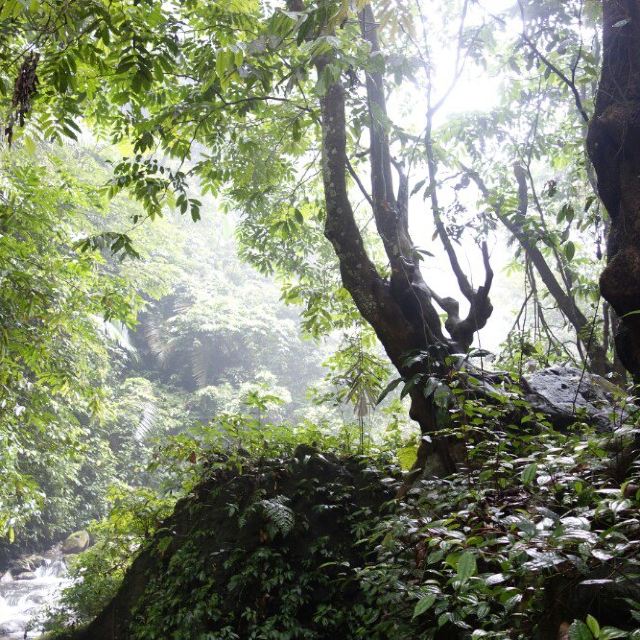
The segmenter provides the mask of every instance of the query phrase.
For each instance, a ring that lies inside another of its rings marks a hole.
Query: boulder
[[[79,553],[87,549],[90,545],[90,536],[88,532],[84,530],[80,530],[69,535],[62,545],[62,553],[66,555]]]
[[[18,574],[14,576],[16,581],[17,580],[33,580],[37,579],[37,574],[34,572],[30,571],[26,571]]]
[[[608,431],[621,422],[625,414],[623,406],[624,394],[621,389],[606,379],[569,366],[553,366],[523,376],[522,383],[526,398],[534,410],[545,414],[556,428],[564,428],[580,420],[586,420],[601,431]]]
[[[27,572],[32,572],[35,568],[34,566],[28,557],[21,557],[12,561],[9,566],[11,573],[15,576],[22,573]]]
[[[41,555],[33,554],[26,557],[26,558],[34,570],[45,565],[47,560]]]

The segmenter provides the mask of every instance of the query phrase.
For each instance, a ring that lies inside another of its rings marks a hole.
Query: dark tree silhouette
[[[620,320],[616,338],[618,356],[626,368],[633,374],[640,374],[640,0],[608,0],[603,3],[603,33],[604,59],[594,118],[590,124],[588,136],[588,151],[597,173],[599,194],[611,218],[611,226],[608,241],[608,264],[600,279],[602,296],[612,305]]]

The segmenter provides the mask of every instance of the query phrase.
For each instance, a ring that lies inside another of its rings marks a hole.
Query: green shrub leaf
[[[428,594],[419,600],[415,606],[414,611],[413,618],[417,617],[421,615],[431,608],[435,602],[437,598],[435,594]]]

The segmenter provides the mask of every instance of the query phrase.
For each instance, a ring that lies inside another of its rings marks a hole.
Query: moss
[[[292,459],[258,463],[251,469],[219,471],[198,487],[193,496],[178,503],[174,514],[133,564],[117,596],[91,626],[73,636],[73,640],[150,640],[154,638],[251,638],[260,629],[261,638],[301,638],[350,637],[351,616],[343,606],[358,590],[349,579],[356,568],[366,565],[368,550],[355,544],[354,526],[362,526],[368,516],[371,530],[379,518],[381,508],[393,495],[393,490],[381,483],[379,472],[368,469],[366,460],[342,459],[300,446]]]

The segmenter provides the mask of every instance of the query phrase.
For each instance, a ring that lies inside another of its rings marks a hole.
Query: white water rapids
[[[40,634],[40,629],[37,623],[38,615],[44,612],[45,608],[56,603],[61,589],[69,585],[70,581],[67,576],[67,569],[63,559],[59,557],[51,559],[46,559],[44,564],[30,574],[31,579],[14,579],[9,572],[0,578],[0,640],[22,640],[26,638],[37,638]]]

